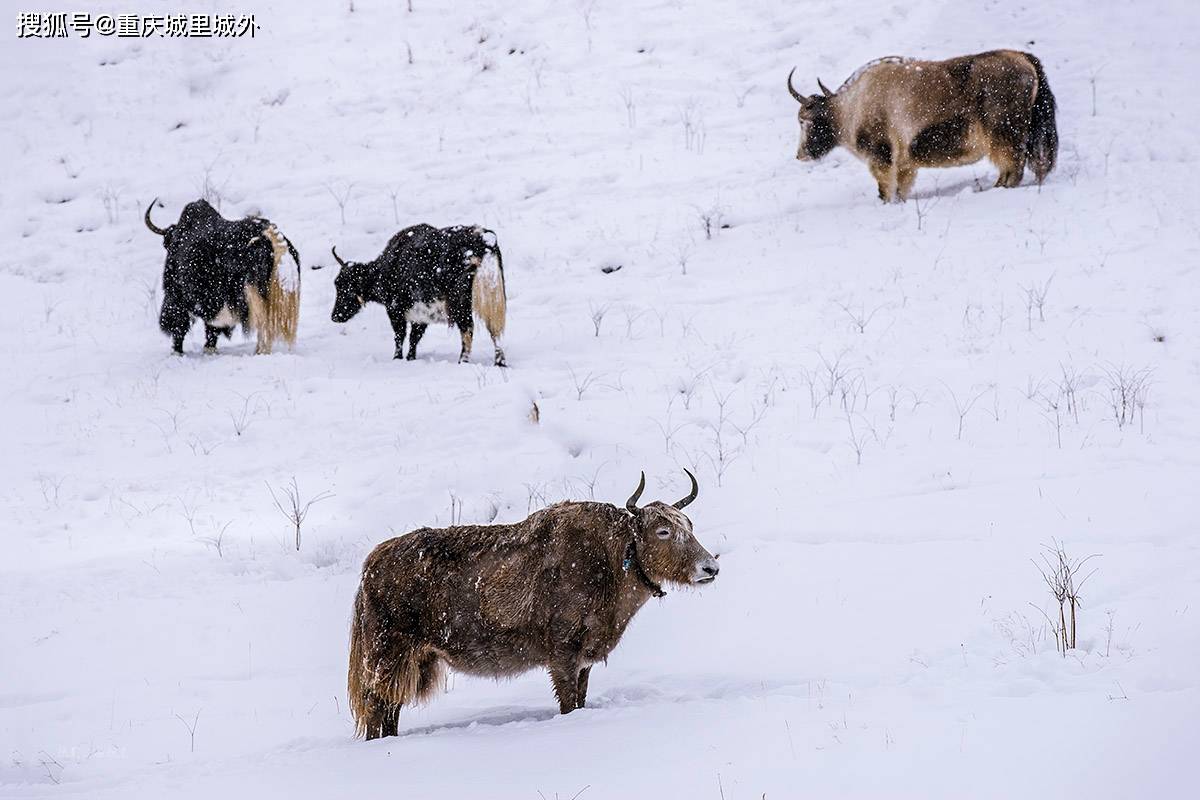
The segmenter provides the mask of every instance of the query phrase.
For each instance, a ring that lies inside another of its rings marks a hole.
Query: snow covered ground
[[[0,53],[2,415],[0,443],[0,798],[375,797],[488,798],[1181,797],[1191,794],[1200,735],[1200,542],[1198,535],[1200,268],[1195,190],[1199,16],[1193,3],[800,2],[499,0],[329,3],[261,0],[246,7],[201,2],[186,10],[255,13],[262,29],[254,40],[8,40]],[[419,525],[513,520],[564,497],[623,502],[645,468],[653,497],[682,495],[684,465],[699,473],[702,494],[689,510],[699,540],[723,556],[721,578],[701,591],[676,591],[644,608],[608,664],[592,672],[590,708],[560,718],[544,673],[498,683],[455,675],[433,704],[402,713],[400,738],[355,742],[344,696],[348,621],[360,563],[373,544]],[[508,370],[495,369],[482,339],[472,365],[457,365],[458,335],[431,328],[417,363],[394,362],[383,309],[334,325],[332,271],[305,272],[298,348],[262,358],[240,337],[204,358],[197,328],[180,360],[156,327],[162,247],[140,222],[146,203],[161,195],[160,225],[205,192],[226,216],[265,213],[296,243],[306,265],[372,257],[400,225],[483,223],[499,231],[509,290]],[[1039,54],[1059,103],[1060,165],[1041,189],[992,190],[992,166],[921,172],[914,202],[882,207],[867,169],[842,151],[813,166],[793,160],[799,129],[783,80],[793,65],[809,92],[884,54],[942,57],[1000,46]],[[1077,649],[1062,657],[1045,618],[1058,612],[1033,562],[1053,540],[1097,570],[1084,587]],[[295,478],[303,496],[335,495],[312,506],[299,552],[270,495]],[[1145,400],[1118,426],[1109,386],[1115,373],[1147,375]],[[177,12],[170,4],[95,2],[93,12]]]

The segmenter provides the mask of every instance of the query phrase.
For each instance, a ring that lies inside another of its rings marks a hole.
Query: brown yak
[[[1029,53],[1001,50],[937,61],[924,61],[894,57],[877,60],[859,69],[834,93],[817,80],[821,93],[804,97],[792,85],[793,68],[787,80],[788,91],[800,104],[798,115],[802,131],[797,160],[818,160],[840,144],[866,162],[877,182],[880,199],[886,202],[907,200],[919,167],[945,167],[971,164],[987,156],[1000,170],[996,186],[1015,187],[1020,184],[1026,164],[1030,164],[1039,185],[1055,165],[1057,153],[1056,104],[1039,59]]]
[[[671,505],[655,501],[641,508],[636,505],[645,487],[645,474],[624,508],[598,502],[564,502],[542,509],[518,524],[419,529],[381,543],[367,556],[354,606],[347,689],[357,734],[369,739],[397,735],[400,707],[428,699],[437,687],[446,665],[463,673],[492,677],[513,676],[539,666],[548,668],[562,714],[584,706],[591,666],[609,657],[632,618],[650,597],[663,596],[661,582],[690,585],[711,583],[718,574],[718,561],[693,538],[691,520],[680,511],[699,494],[695,478],[689,471],[692,489],[686,497]]]

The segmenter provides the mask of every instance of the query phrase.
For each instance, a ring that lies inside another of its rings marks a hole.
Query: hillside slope
[[[1180,796],[1200,739],[1200,551],[1196,537],[1200,375],[1195,123],[1200,17],[1190,4],[867,2],[495,2],[334,3],[261,1],[255,39],[16,41],[0,50],[0,148],[9,156],[0,195],[3,403],[0,425],[0,797],[241,797],[618,798]],[[404,712],[398,739],[354,742],[344,694],[348,618],[363,556],[378,542],[421,525],[514,520],[563,497],[623,502],[645,469],[651,498],[682,495],[685,466],[699,474],[702,493],[688,510],[700,541],[723,556],[721,578],[701,591],[676,591],[644,608],[609,662],[592,672],[590,707],[560,718],[545,674],[498,682],[454,676],[432,705]],[[816,165],[796,163],[795,105],[783,86],[788,71],[835,86],[866,60],[894,53],[935,58],[1001,46],[1037,52],[1059,101],[1060,164],[1044,186],[994,191],[991,165],[920,173],[915,201],[883,207],[865,167],[841,151]],[[265,213],[297,244],[305,265],[300,340],[294,352],[258,358],[239,336],[205,358],[195,329],[180,360],[156,328],[163,250],[140,216],[156,195],[160,225],[204,193],[228,216]],[[457,365],[458,335],[431,328],[417,362],[393,362],[386,314],[373,307],[344,326],[328,320],[334,293],[329,246],[358,261],[374,257],[397,228],[414,223],[484,223],[498,232],[508,278],[508,370],[495,369],[481,340],[471,365]],[[1058,655],[1045,615],[1057,615],[1034,560],[1055,540],[1087,564],[1077,650]],[[312,505],[299,551],[271,496],[293,479]],[[164,4],[98,2],[93,13],[166,12]],[[1122,413],[1113,386],[1142,378],[1144,391]]]

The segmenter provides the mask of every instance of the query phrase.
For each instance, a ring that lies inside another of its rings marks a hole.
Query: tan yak
[[[798,116],[802,132],[796,159],[806,161],[820,159],[840,144],[867,163],[878,184],[879,197],[886,202],[907,200],[919,168],[960,166],[988,158],[1000,169],[996,186],[1018,187],[1028,163],[1039,185],[1055,165],[1057,153],[1056,104],[1039,59],[1026,52],[999,50],[940,61],[925,61],[896,57],[875,60],[858,70],[834,93],[818,80],[819,94],[804,96],[794,88],[790,72],[786,87],[800,106]]]
[[[400,708],[428,699],[440,684],[446,666],[467,674],[495,677],[513,676],[537,667],[548,669],[562,714],[584,706],[592,664],[608,659],[632,618],[651,597],[663,596],[662,582],[695,586],[712,582],[720,571],[717,560],[693,537],[691,520],[680,511],[695,499],[699,489],[690,471],[691,493],[671,505],[655,501],[641,507],[636,505],[645,487],[645,474],[623,508],[598,502],[564,502],[545,508],[516,524],[419,529],[381,543],[367,556],[354,606],[347,688],[357,733],[368,739],[397,735]]]

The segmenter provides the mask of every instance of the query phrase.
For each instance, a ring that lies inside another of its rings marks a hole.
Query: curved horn
[[[167,234],[167,230],[159,228],[151,221],[150,213],[152,208],[158,203],[158,198],[156,197],[147,208],[144,215],[144,220],[147,227],[153,232],[161,236],[165,236]]]
[[[789,74],[787,80],[787,87],[792,97],[798,102],[804,102],[804,96],[799,93],[794,87],[792,83],[792,77],[795,71],[794,67]]]
[[[694,475],[684,467],[685,472],[691,480],[692,487],[691,491],[687,496],[672,505],[677,509],[681,509],[685,507],[695,500],[698,495],[698,484]]]
[[[638,511],[637,503],[645,488],[645,476],[644,471],[642,471],[639,484],[637,488],[627,501],[625,505],[626,509],[632,514],[636,514]]]
[[[818,77],[817,82],[818,86],[821,90],[825,97],[831,97],[835,94],[827,88]]]
[[[339,265],[344,268],[348,266],[347,262],[343,261],[336,252],[336,248],[335,246],[331,248],[331,250],[333,256]]]

